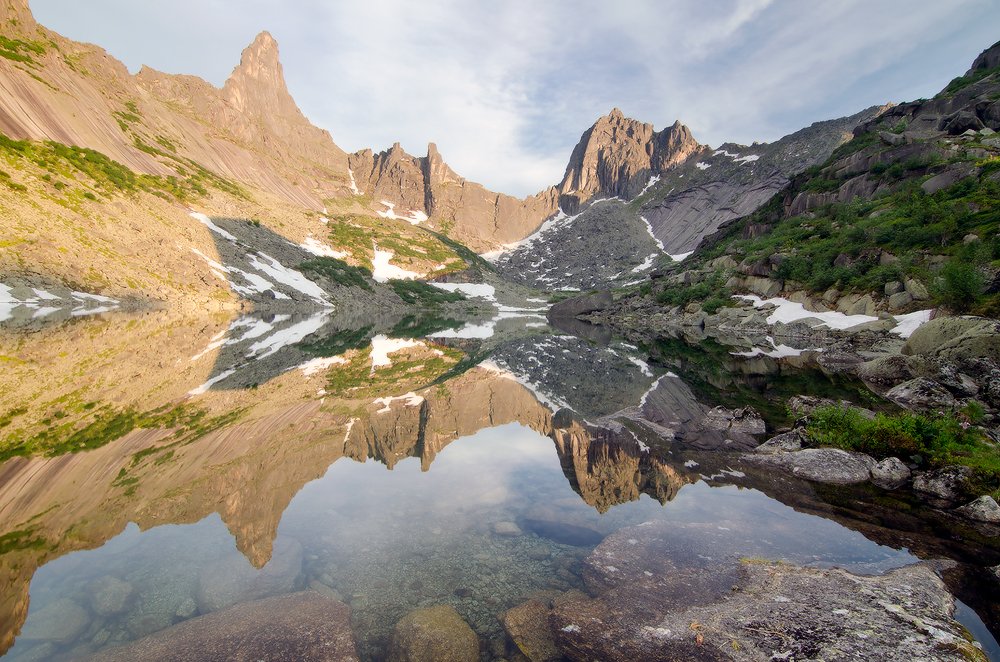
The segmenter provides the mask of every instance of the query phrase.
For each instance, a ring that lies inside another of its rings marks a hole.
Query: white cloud
[[[872,104],[934,94],[951,77],[962,74],[976,54],[996,39],[994,26],[1000,23],[998,0],[957,0],[948,3],[908,0],[845,0],[835,3],[805,3],[792,0],[726,0],[718,2],[638,0],[574,2],[569,0],[488,2],[386,0],[370,3],[305,0],[280,4],[257,0],[176,0],[168,5],[127,0],[32,0],[38,19],[72,38],[100,43],[134,70],[143,63],[172,72],[197,74],[220,85],[256,32],[267,28],[278,39],[289,87],[305,113],[346,149],[383,149],[397,141],[418,156],[432,140],[456,172],[495,189],[525,196],[559,180],[573,145],[596,117],[614,106],[659,128],[681,118],[702,142],[770,140],[819,120],[853,112]]]

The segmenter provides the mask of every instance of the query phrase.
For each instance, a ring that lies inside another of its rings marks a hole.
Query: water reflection
[[[277,314],[206,320],[157,313],[101,319],[0,338],[0,356],[10,358],[0,397],[4,461],[0,469],[0,644],[13,659],[58,659],[141,638],[181,621],[257,598],[312,587],[348,603],[359,650],[367,660],[383,655],[394,622],[415,606],[453,604],[499,658],[506,653],[498,616],[534,592],[580,589],[580,562],[606,534],[650,519],[674,523],[685,550],[712,549],[721,556],[762,556],[877,573],[915,559],[945,556],[982,567],[1000,562],[995,544],[874,488],[825,488],[742,465],[733,450],[757,443],[753,436],[717,427],[707,415],[716,404],[759,405],[772,427],[782,421],[774,401],[794,392],[839,392],[851,388],[791,359],[734,356],[731,349],[664,342],[645,350],[607,337],[582,339],[523,321],[487,338],[447,338],[435,333],[441,320],[349,318],[320,310],[308,315]]]

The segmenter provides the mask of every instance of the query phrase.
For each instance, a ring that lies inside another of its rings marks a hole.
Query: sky
[[[599,117],[617,106],[627,115],[662,128],[680,119],[701,143],[771,141],[820,120],[852,114],[872,105],[930,97],[968,69],[975,56],[1000,38],[1000,0],[602,0],[284,0],[177,0],[155,2],[130,0],[31,0],[30,5],[40,23],[70,38],[99,44],[135,72],[144,64],[169,73],[194,74],[220,87],[256,34],[265,29],[277,39],[288,89],[310,121],[329,131],[340,148],[382,150],[399,141],[410,154],[423,155],[432,141],[455,171],[494,190],[524,196],[559,182],[579,136]]]

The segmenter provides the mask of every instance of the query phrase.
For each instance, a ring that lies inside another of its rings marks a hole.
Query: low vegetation
[[[925,415],[906,412],[890,414],[880,413],[868,419],[856,408],[832,406],[818,408],[810,416],[806,432],[810,440],[817,446],[829,446],[866,453],[877,459],[895,456],[926,469],[958,464],[972,467],[975,472],[973,489],[980,493],[991,492],[1000,494],[1000,451],[974,424],[981,421],[983,410],[981,405],[973,403],[956,414]]]
[[[394,292],[407,304],[430,307],[445,303],[457,302],[466,299],[463,295],[457,292],[450,292],[433,286],[421,281],[413,280],[391,280],[389,283]]]
[[[41,429],[33,434],[20,430],[15,430],[0,441],[0,462],[15,456],[47,455],[54,456],[98,448],[118,439],[137,429],[176,429],[175,436],[178,440],[190,441],[233,421],[242,411],[213,417],[206,410],[183,404],[163,407],[142,413],[131,407],[119,409],[109,405],[97,406],[93,403],[88,403],[82,408],[87,414],[83,418],[89,422],[81,426],[79,417],[67,415],[66,410],[57,410],[49,417],[40,421]],[[5,428],[13,417],[4,416]]]
[[[239,191],[238,187],[191,162],[187,164],[188,169],[178,168],[183,174],[165,176],[136,173],[126,166],[95,150],[48,141],[39,142],[13,139],[0,133],[0,158],[13,165],[26,161],[41,169],[45,174],[40,177],[58,193],[65,191],[69,182],[94,189],[84,191],[82,196],[95,201],[98,193],[108,196],[144,191],[166,199],[184,201],[207,195],[209,185],[230,192]],[[25,190],[24,185],[13,182],[9,175],[0,177],[11,189]]]
[[[339,259],[325,256],[312,259],[299,264],[298,269],[307,275],[312,274],[325,278],[336,284],[347,287],[358,287],[370,291],[372,290],[372,272],[367,268],[350,265]]]
[[[405,222],[377,218],[356,214],[339,214],[330,217],[328,238],[332,245],[350,253],[353,260],[368,268],[372,267],[373,248],[377,246],[381,250],[393,251],[393,264],[416,271],[426,271],[435,270],[435,276],[465,270],[469,263],[460,256],[458,245],[444,237]]]

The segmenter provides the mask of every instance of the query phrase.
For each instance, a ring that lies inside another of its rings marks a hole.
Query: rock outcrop
[[[342,603],[313,591],[307,591],[242,604],[183,622],[127,645],[108,649],[89,658],[90,662],[148,662],[168,660],[175,662],[213,661],[222,662],[275,662],[291,660],[306,662],[354,662],[358,660],[350,624],[350,609]]]
[[[649,178],[683,162],[704,148],[693,137],[689,129],[678,121],[671,126],[657,132],[651,124],[625,117],[617,107],[607,115],[600,118],[584,133],[571,155],[563,180],[557,187],[562,196],[562,208],[572,214],[579,206],[596,196],[629,199],[634,197],[648,184]]]

